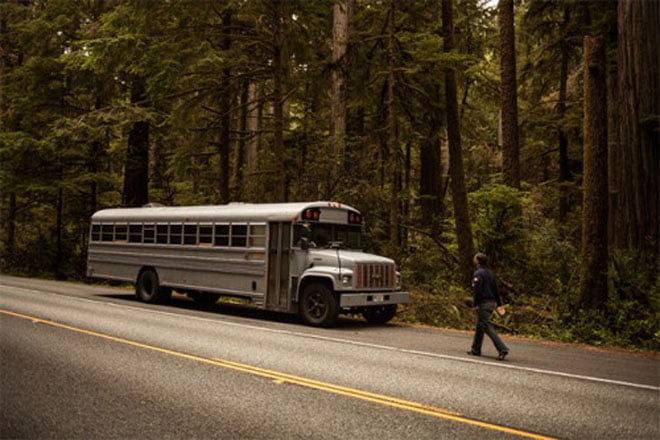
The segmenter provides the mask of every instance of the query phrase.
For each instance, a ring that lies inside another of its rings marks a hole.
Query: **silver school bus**
[[[349,206],[331,202],[256,204],[235,203],[217,206],[123,208],[101,210],[92,215],[87,270],[88,277],[133,282],[136,286],[136,296],[144,302],[165,302],[171,295],[173,288],[201,303],[215,303],[221,295],[248,298],[259,308],[299,314],[309,325],[326,326],[335,322],[339,313],[360,313],[371,323],[385,323],[395,315],[397,304],[410,302],[409,292],[401,292],[401,279],[393,260],[361,251],[363,243],[363,221],[361,213]]]

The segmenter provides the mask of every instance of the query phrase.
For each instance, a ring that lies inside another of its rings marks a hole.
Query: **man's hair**
[[[478,263],[478,264],[483,265],[485,265],[487,262],[487,256],[483,253],[476,253],[474,257]]]

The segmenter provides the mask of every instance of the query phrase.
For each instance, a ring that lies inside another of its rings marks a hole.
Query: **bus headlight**
[[[397,271],[396,274],[396,286],[397,288],[401,288],[402,286],[402,280],[401,273]]]
[[[341,276],[341,281],[343,286],[351,286],[352,276],[348,274],[345,274]]]

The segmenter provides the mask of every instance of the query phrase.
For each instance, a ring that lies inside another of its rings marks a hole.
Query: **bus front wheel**
[[[171,289],[160,286],[158,276],[154,270],[150,269],[146,269],[140,273],[136,285],[136,295],[139,300],[148,303],[160,303],[165,302],[171,297]]]
[[[371,324],[384,324],[388,322],[395,316],[397,310],[397,306],[398,305],[394,304],[380,306],[370,307],[366,309],[362,312],[363,317]]]
[[[339,313],[339,306],[331,290],[325,284],[319,283],[313,283],[304,288],[302,295],[300,305],[300,314],[302,318],[308,325],[326,327],[335,323]]]

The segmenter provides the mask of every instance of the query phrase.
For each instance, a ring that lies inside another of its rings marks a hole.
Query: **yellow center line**
[[[456,416],[460,416],[462,414],[432,406],[388,396],[373,393],[366,391],[355,389],[302,377],[265,369],[251,365],[243,364],[214,357],[213,360],[225,363],[232,367],[235,366],[240,368],[249,369],[254,372],[259,372],[277,375],[284,382],[305,386],[312,385],[317,385],[329,389],[344,391],[357,395],[375,398],[381,400],[434,411]]]
[[[354,398],[396,408],[402,409],[483,428],[526,438],[538,440],[556,440],[552,437],[486,422],[471,419],[454,412],[435,407],[401,399],[337,385],[297,376],[218,358],[207,358],[150,345],[114,336],[35,317],[0,309],[0,313],[30,321],[100,338],[177,357],[247,373],[257,376],[271,379],[279,383],[287,383]]]

